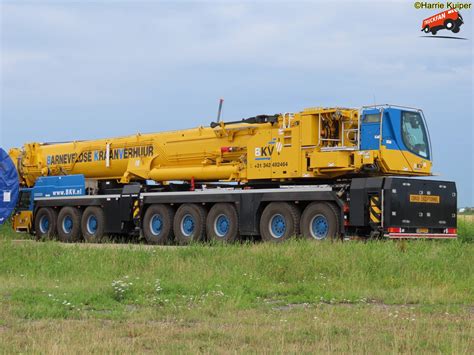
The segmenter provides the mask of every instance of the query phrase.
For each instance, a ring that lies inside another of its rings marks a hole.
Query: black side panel
[[[133,220],[132,212],[133,206],[134,201],[138,199],[141,190],[141,186],[137,184],[138,185],[128,185],[124,186],[122,192],[120,200],[120,220],[129,222]]]
[[[239,214],[239,228],[240,234],[245,235],[259,235],[259,209],[263,195],[264,194],[241,194],[238,208]]]
[[[457,194],[456,187],[454,182],[401,178],[386,178],[384,186],[384,227],[425,228],[434,229],[429,232],[436,232],[436,229],[452,228],[456,228],[457,208]]]
[[[350,195],[350,225],[360,227],[369,225],[369,193],[380,193],[385,178],[379,177],[375,177],[373,178],[355,178],[351,180]]]
[[[122,221],[117,216],[117,212],[120,208],[120,200],[115,198],[111,199],[104,199],[102,205],[105,215],[106,226],[105,227],[105,233],[118,234],[122,232]]]

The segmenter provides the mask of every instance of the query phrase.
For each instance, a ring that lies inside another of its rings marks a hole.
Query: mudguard
[[[16,168],[13,162],[9,156],[4,150],[0,148],[0,225],[7,221],[16,206],[19,194],[19,180]]]

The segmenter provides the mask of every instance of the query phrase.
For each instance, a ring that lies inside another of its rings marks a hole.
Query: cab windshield
[[[423,120],[419,112],[408,112],[406,111],[402,113],[402,135],[404,143],[408,150],[413,153],[421,157],[430,160],[429,151],[429,143],[426,129]]]

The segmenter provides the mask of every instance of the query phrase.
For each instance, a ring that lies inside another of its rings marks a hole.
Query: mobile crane
[[[230,122],[216,121],[205,127],[150,134],[138,134],[126,137],[59,143],[29,143],[0,156],[3,177],[0,181],[0,224],[13,210],[12,225],[15,230],[33,233],[38,238],[58,237],[61,241],[98,240],[105,234],[142,235],[151,244],[187,244],[194,241],[211,240],[233,242],[241,236],[261,236],[263,240],[278,242],[298,235],[317,240],[357,237],[416,238],[456,238],[456,183],[415,178],[431,175],[432,157],[429,134],[422,110],[394,105],[381,105],[358,108],[308,108],[300,112],[257,116]]]

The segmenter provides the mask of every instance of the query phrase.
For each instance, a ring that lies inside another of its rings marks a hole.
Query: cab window
[[[366,123],[379,123],[380,121],[380,113],[377,113],[373,114],[365,114],[363,118],[363,122]]]
[[[429,159],[429,146],[427,132],[423,120],[421,116],[418,112],[402,112],[402,133],[403,141],[408,150],[413,153],[423,158]]]

